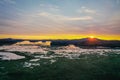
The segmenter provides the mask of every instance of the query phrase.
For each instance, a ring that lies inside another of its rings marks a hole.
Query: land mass
[[[76,46],[78,46],[84,48],[92,48],[90,47],[95,48],[99,48],[97,47],[101,48],[103,47],[106,48],[104,47],[109,48],[120,48],[120,40],[104,40],[96,38],[84,38],[80,39],[68,40],[67,39],[63,40],[57,39],[59,40],[37,40],[23,39],[18,39],[6,38],[4,39],[0,39],[0,45],[9,45],[14,44],[18,42],[27,41],[34,42],[43,41],[41,42],[51,41],[51,46],[66,46],[72,44]]]

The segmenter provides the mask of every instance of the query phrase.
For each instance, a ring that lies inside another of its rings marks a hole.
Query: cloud
[[[41,12],[40,14],[39,12],[39,16],[47,17],[47,18],[55,20],[68,21],[80,21],[78,20],[82,21],[87,20],[92,20],[94,18],[90,16],[74,17],[71,17],[60,15],[53,14],[45,12]]]
[[[78,10],[76,11],[80,13],[92,14],[96,14],[96,11],[85,7],[83,6]]]
[[[116,0],[116,3],[119,4],[120,4],[120,0]]]
[[[14,4],[16,3],[15,0],[2,0],[7,3]]]
[[[44,8],[48,10],[55,11],[60,11],[60,8],[58,6],[49,4],[40,4],[40,7]]]
[[[40,12],[42,13],[37,14],[39,13],[29,14],[25,14],[21,15],[19,19],[17,21],[16,19],[5,20],[0,21],[1,22],[0,25],[1,23],[0,30],[0,34],[11,34],[24,35],[22,34],[27,35],[32,35],[47,34],[66,34],[77,33],[81,32],[79,27],[75,25],[71,25],[73,24],[70,22],[77,21],[75,22],[79,21],[84,20],[89,20],[92,18],[88,16],[82,17],[69,17],[61,15],[57,15],[52,13],[44,12]],[[32,16],[33,15],[35,16]]]

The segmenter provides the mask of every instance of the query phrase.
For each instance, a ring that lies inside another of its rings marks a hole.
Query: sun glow
[[[89,38],[94,38],[94,36],[89,36]]]

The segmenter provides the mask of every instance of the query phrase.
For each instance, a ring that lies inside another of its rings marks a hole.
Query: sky
[[[0,0],[0,38],[4,38],[29,39],[78,39],[93,36],[97,38],[109,40],[120,40],[120,0]]]

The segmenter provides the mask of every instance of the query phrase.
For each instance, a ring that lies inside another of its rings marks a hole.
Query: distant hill
[[[82,47],[98,47],[96,46],[108,47],[112,48],[116,47],[120,47],[120,41],[118,40],[103,40],[95,38],[82,38],[84,39],[70,40],[56,40],[52,41],[52,44],[50,45],[55,46],[65,46],[71,44]]]
[[[100,46],[105,47],[115,48],[116,47],[120,47],[120,41],[118,40],[103,40],[96,38],[82,38],[82,39],[68,40],[27,40],[32,42],[43,41],[51,41],[51,46],[66,46],[72,44],[76,46],[83,47],[96,47]],[[22,39],[18,39],[6,38],[4,39],[0,39],[0,45],[10,45],[18,42],[25,41]]]
[[[17,39],[7,38],[3,38],[5,39],[0,39],[0,45],[10,45],[24,40],[21,39]]]

